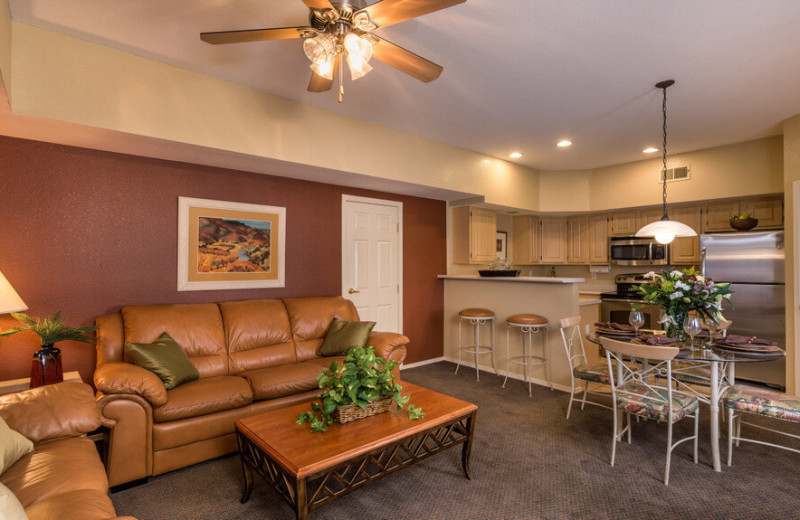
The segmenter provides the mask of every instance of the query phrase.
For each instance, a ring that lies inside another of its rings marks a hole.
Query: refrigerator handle
[[[701,273],[704,278],[706,277],[706,247],[704,246],[701,250],[701,255],[700,253],[701,258],[700,261]]]

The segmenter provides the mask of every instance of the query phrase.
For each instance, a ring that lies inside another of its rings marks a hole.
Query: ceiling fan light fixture
[[[335,59],[332,55],[329,60],[322,62],[313,62],[310,66],[311,70],[318,75],[328,80],[333,80],[334,66],[334,61]]]
[[[373,69],[370,65],[358,55],[348,53],[346,58],[351,74],[351,80],[355,80],[369,73]]]
[[[368,62],[372,56],[372,45],[370,41],[353,33],[348,33],[344,38],[344,45],[345,49],[349,55],[356,55],[361,58],[364,62]]]
[[[319,64],[327,62],[331,62],[335,54],[335,40],[333,36],[327,33],[322,33],[315,37],[306,39],[303,43],[303,49],[305,54],[312,63]]]

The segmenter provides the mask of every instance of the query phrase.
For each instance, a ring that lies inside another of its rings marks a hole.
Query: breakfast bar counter
[[[509,351],[511,355],[519,355],[522,350],[521,340],[518,333],[511,335],[511,346],[507,349],[506,320],[511,315],[523,313],[540,315],[548,319],[547,354],[550,360],[552,381],[555,387],[563,389],[570,384],[569,369],[557,322],[563,318],[580,315],[579,283],[585,282],[583,278],[521,277],[482,277],[475,275],[438,275],[444,282],[444,357],[455,362],[458,358],[458,312],[464,308],[477,307],[489,309],[495,313],[496,353],[497,367],[501,375],[505,375],[505,360]],[[546,385],[544,368],[537,368],[530,372],[534,383]],[[493,372],[491,355],[485,354],[480,357],[479,363],[482,371]],[[509,377],[522,379],[522,367],[513,365],[509,366]],[[502,379],[487,375],[485,381],[502,384]],[[462,369],[469,371],[474,361],[469,360]],[[538,338],[535,350],[540,348]],[[481,383],[485,379],[482,372]]]

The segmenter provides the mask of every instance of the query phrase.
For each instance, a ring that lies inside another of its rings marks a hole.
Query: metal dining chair
[[[678,388],[687,384],[709,387],[711,379],[710,369],[707,364],[688,361],[676,362],[673,368],[673,380]],[[717,330],[720,332],[720,337],[726,337],[728,328],[732,322],[728,321],[716,325]]]
[[[758,415],[792,423],[800,423],[800,397],[781,393],[773,390],[752,388],[741,385],[735,385],[723,396],[723,405],[728,411],[728,454],[727,465],[731,466],[734,441],[738,447],[740,441],[744,441],[768,446],[798,453],[800,450],[783,445],[776,444],[752,438],[742,437],[741,430],[744,414]],[[748,422],[744,423],[751,427],[771,432],[799,440],[800,436],[786,432],[765,427]]]
[[[628,442],[631,443],[631,415],[666,422],[668,431],[666,462],[664,482],[668,486],[670,472],[671,454],[675,447],[688,440],[694,440],[694,463],[698,462],[699,407],[697,398],[674,389],[672,383],[672,363],[679,350],[676,346],[654,346],[624,342],[602,337],[600,341],[606,352],[612,397],[614,403],[613,414],[614,433],[612,443],[611,466],[615,465],[616,443],[627,433]],[[673,424],[685,417],[694,417],[694,435],[683,438],[673,443]],[[623,363],[623,356],[646,359],[646,363],[638,364],[634,363],[628,364]],[[625,414],[627,424],[620,429],[620,413]],[[666,381],[662,384],[657,383],[662,380],[655,376],[666,376]]]
[[[609,393],[598,392],[589,390],[589,384],[594,383],[602,385],[609,385],[610,381],[608,367],[606,363],[589,366],[581,333],[581,316],[574,316],[559,320],[560,331],[564,345],[570,369],[571,386],[570,399],[565,419],[569,419],[573,401],[581,402],[581,411],[587,403],[611,410],[610,406],[595,401],[587,400],[588,395],[609,397]],[[583,384],[582,397],[575,399],[575,393],[581,393],[581,380]]]

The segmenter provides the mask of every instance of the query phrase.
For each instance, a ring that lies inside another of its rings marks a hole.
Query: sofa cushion
[[[224,328],[218,304],[173,304],[174,305],[127,306],[122,308],[124,327],[124,341],[134,343],[151,343],[166,331],[182,348],[199,372],[201,378],[228,374],[228,367]],[[125,360],[130,361],[126,355]]]
[[[223,302],[219,304],[225,327],[228,349],[231,375],[239,372],[295,362],[296,356],[288,315],[282,300],[248,300],[244,301]]]
[[[334,317],[349,321],[359,321],[359,317],[356,309],[352,302],[340,296],[318,297],[286,298],[282,300],[286,307],[291,325],[293,338],[297,348],[297,359],[301,361],[315,358],[318,349],[330,326]]]
[[[329,329],[317,353],[323,356],[344,355],[348,350],[363,347],[365,346],[370,333],[377,322],[371,321],[350,321],[342,320],[334,317]]]
[[[317,377],[323,368],[329,367],[330,363],[335,359],[340,363],[343,357],[328,357],[326,358],[316,358],[306,361],[251,371],[240,374],[248,380],[252,388],[256,400],[272,399],[289,395],[313,390],[319,388]]]
[[[199,378],[199,372],[178,344],[165,331],[153,343],[138,343],[126,342],[124,351],[134,364],[155,373],[164,383],[166,389],[170,390],[182,384]]]
[[[21,434],[10,428],[4,420],[0,416],[0,474],[10,467],[22,457],[33,450],[33,443]]]
[[[153,410],[153,418],[155,422],[163,422],[192,417],[241,407],[253,402],[253,393],[248,383],[242,377],[234,376],[215,376],[192,381],[167,391],[167,403]]]
[[[24,510],[30,520],[50,520],[54,519],[63,520],[108,520],[117,518],[113,504],[107,493],[96,489],[85,489],[66,492],[37,502]]]
[[[105,493],[109,487],[104,467],[99,457],[94,443],[85,437],[73,437],[48,442],[36,445],[34,451],[24,456],[0,476],[0,481],[12,491],[26,509],[38,502],[69,492],[81,490],[95,489]]]

